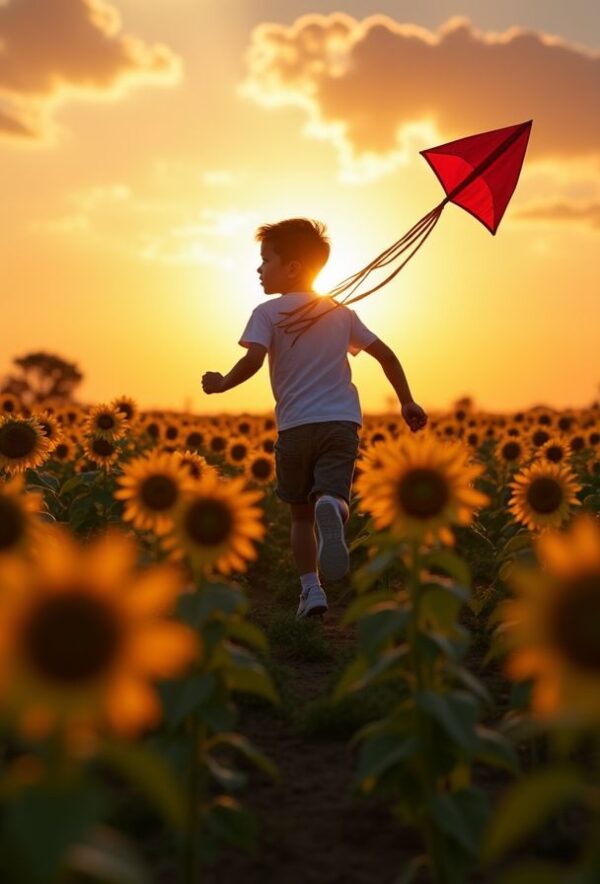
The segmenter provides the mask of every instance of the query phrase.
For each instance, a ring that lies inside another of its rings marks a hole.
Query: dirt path
[[[228,852],[214,869],[210,880],[217,884],[232,884],[241,880],[250,884],[308,884],[353,884],[392,883],[418,847],[409,834],[400,830],[381,800],[365,800],[352,793],[356,757],[348,744],[348,734],[339,735],[339,724],[328,732],[327,723],[308,736],[302,715],[326,696],[343,659],[354,645],[354,634],[339,624],[347,603],[347,595],[340,601],[341,592],[329,591],[330,609],[319,630],[308,627],[314,639],[322,641],[321,654],[313,652],[304,660],[292,641],[272,644],[272,658],[285,672],[284,688],[289,714],[276,714],[267,707],[244,709],[241,724],[242,731],[276,763],[280,772],[280,780],[274,783],[261,774],[253,774],[242,799],[244,804],[256,817],[259,829],[258,848],[254,856],[235,851]],[[275,614],[284,617],[295,612],[296,597],[292,595],[286,612],[283,605],[275,606],[268,592],[256,588],[253,594],[252,617],[268,630]]]

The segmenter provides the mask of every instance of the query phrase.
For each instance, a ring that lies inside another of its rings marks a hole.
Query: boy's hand
[[[206,372],[202,377],[202,385],[204,392],[208,394],[221,392],[223,387],[224,377],[220,372]]]
[[[427,421],[427,414],[418,404],[413,401],[403,404],[401,410],[403,418],[413,432],[423,428]]]

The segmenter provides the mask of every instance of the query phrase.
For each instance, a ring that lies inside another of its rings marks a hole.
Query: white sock
[[[311,586],[320,585],[320,581],[316,572],[311,572],[300,576],[302,587],[302,591],[305,595],[306,592]]]

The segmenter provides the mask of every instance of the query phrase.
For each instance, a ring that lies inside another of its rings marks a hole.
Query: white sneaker
[[[315,504],[315,521],[319,534],[318,557],[319,568],[324,577],[331,580],[338,580],[345,576],[349,569],[349,552],[345,539],[344,524],[337,504],[332,500],[325,497],[320,497]]]
[[[328,609],[327,597],[323,589],[320,585],[315,585],[300,593],[300,600],[296,615],[297,620],[302,619],[305,617],[319,615],[325,613]]]

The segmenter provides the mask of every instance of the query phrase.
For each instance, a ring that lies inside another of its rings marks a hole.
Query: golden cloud
[[[590,202],[560,201],[558,202],[549,202],[529,205],[522,208],[515,213],[515,217],[528,220],[555,222],[580,222],[592,227],[600,229],[600,202]]]
[[[121,33],[121,19],[117,9],[102,0],[56,0],[41,3],[37,0],[11,0],[5,5],[0,5],[0,136],[32,141],[46,140],[50,132],[50,112],[59,101],[74,94],[98,97],[121,95],[127,86],[146,82],[171,83],[178,79],[181,69],[180,59],[165,45],[157,44],[150,46],[137,37]]]
[[[294,104],[306,109],[309,119],[308,134],[331,139],[346,157],[356,159],[365,154],[379,161],[381,170],[391,167],[380,163],[383,158],[393,159],[392,166],[407,160],[407,134],[422,141],[418,148],[432,146],[423,140],[436,135],[442,141],[533,119],[534,125],[528,153],[529,159],[560,161],[600,155],[600,55],[555,36],[515,27],[499,34],[476,29],[467,18],[453,18],[433,32],[413,24],[401,24],[384,15],[373,15],[360,22],[345,14],[303,16],[290,26],[264,22],[253,30],[247,54],[247,77],[240,92],[267,107]]]

